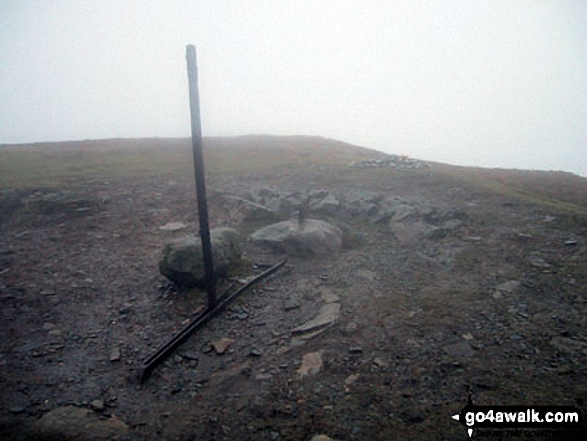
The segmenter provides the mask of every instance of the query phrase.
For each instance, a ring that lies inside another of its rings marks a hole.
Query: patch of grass
[[[442,179],[442,174],[446,178],[471,185],[475,187],[491,191],[507,198],[517,200],[523,203],[531,204],[544,207],[555,211],[583,217],[587,217],[587,209],[583,201],[587,196],[587,180],[567,173],[531,172],[512,170],[490,170],[466,167],[441,166],[436,174],[436,179]]]
[[[193,161],[191,141],[187,139],[121,139],[0,146],[0,188],[20,187],[24,188],[65,186],[82,178],[111,179],[118,177],[147,177],[164,176],[185,177],[193,175]],[[377,152],[327,139],[310,137],[288,137],[247,136],[231,138],[204,138],[204,161],[207,175],[252,175],[266,173],[293,172],[305,170],[310,166],[316,165],[345,167],[354,161],[377,156]]]

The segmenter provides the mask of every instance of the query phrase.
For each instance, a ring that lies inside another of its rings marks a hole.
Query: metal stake
[[[191,124],[195,181],[197,196],[199,221],[205,272],[205,286],[208,297],[208,309],[214,308],[217,304],[211,244],[209,227],[203,156],[201,125],[199,101],[198,82],[196,54],[195,46],[191,45],[187,45],[186,50],[186,55],[189,85],[189,94],[191,118]]]

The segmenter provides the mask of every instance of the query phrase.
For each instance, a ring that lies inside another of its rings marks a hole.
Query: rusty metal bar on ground
[[[209,305],[207,309],[199,314],[170,340],[164,344],[152,355],[144,361],[139,371],[139,378],[141,382],[145,380],[156,366],[159,363],[190,336],[193,332],[201,327],[205,324],[215,315],[225,309],[227,305],[254,285],[275,272],[285,264],[287,260],[286,258],[252,279],[232,294],[225,296],[214,306]]]
[[[208,297],[208,302],[209,308],[213,308],[217,303],[214,271],[209,227],[203,156],[203,152],[199,100],[196,52],[195,46],[189,44],[186,48],[186,56],[189,86],[189,93],[193,154],[196,190],[197,192],[198,212],[205,274],[205,287]]]

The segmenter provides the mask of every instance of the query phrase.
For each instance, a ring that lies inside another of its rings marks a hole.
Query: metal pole
[[[208,216],[204,169],[201,126],[199,101],[196,50],[193,45],[187,45],[186,50],[186,55],[189,85],[189,93],[194,166],[195,176],[195,182],[197,193],[198,210],[205,274],[205,286],[208,296],[208,308],[211,309],[217,305],[214,275]]]

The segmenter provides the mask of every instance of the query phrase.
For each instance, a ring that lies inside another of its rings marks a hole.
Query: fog
[[[462,165],[570,171],[587,177],[587,4],[583,1],[360,1],[327,0],[263,1],[153,1],[1,0],[0,11],[0,143],[10,143],[128,137],[186,137],[190,135],[185,46],[192,43],[197,46],[203,135],[208,136],[256,134],[319,135],[395,154]]]

